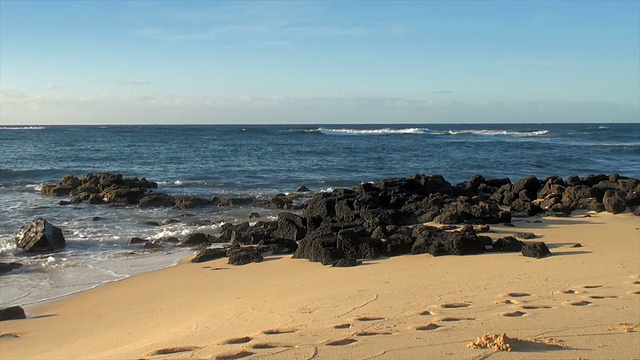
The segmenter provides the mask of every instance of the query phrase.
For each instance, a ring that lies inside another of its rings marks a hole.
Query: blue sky
[[[525,122],[640,122],[640,1],[410,1],[406,2],[364,1],[178,1],[24,1],[0,0],[0,124],[107,123],[394,123]]]

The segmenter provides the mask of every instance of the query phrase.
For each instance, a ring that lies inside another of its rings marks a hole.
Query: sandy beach
[[[452,256],[411,255],[365,261],[363,265],[351,268],[333,268],[284,256],[267,257],[264,262],[238,266],[228,265],[225,259],[196,264],[184,260],[179,266],[136,276],[46,304],[28,308],[31,319],[0,322],[0,359],[220,359],[258,358],[281,359],[520,359],[640,359],[640,218],[627,213],[621,214],[575,212],[568,218],[553,217],[514,219],[514,227],[492,226],[489,235],[495,238],[520,232],[532,232],[548,245],[553,255],[542,259],[527,258],[517,253]],[[504,334],[510,338],[511,352],[468,347],[475,339],[489,333]]]

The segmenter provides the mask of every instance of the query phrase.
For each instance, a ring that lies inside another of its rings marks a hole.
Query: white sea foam
[[[527,137],[542,136],[547,135],[551,132],[549,130],[527,131],[520,131],[498,130],[448,130],[450,131],[438,132],[434,132],[434,134],[459,135],[476,135],[499,136],[508,136]]]
[[[0,130],[41,130],[46,128],[43,126],[2,126],[1,125]]]
[[[410,128],[394,129],[390,128],[372,129],[353,129],[345,128],[337,129],[323,128],[319,128],[314,130],[306,130],[312,132],[319,132],[326,135],[383,135],[406,134],[423,134],[430,129],[424,128]]]
[[[42,190],[43,184],[29,184],[25,185],[26,188],[33,189],[35,191],[40,192]]]

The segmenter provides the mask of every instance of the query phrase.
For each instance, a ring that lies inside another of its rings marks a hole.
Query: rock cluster
[[[571,176],[564,180],[559,177],[551,177],[540,180],[533,175],[512,183],[510,179],[487,179],[477,174],[466,181],[454,186],[439,175],[429,176],[418,174],[408,178],[388,178],[376,183],[365,183],[355,188],[316,193],[304,204],[294,206],[295,195],[280,194],[268,199],[178,197],[146,190],[158,186],[151,181],[125,178],[121,175],[101,174],[90,174],[81,179],[68,175],[57,185],[44,186],[42,192],[51,195],[74,195],[73,201],[89,201],[96,196],[108,203],[135,204],[142,206],[173,206],[183,209],[206,206],[250,206],[284,209],[302,209],[301,213],[281,212],[276,221],[258,221],[253,227],[247,222],[235,225],[224,224],[219,237],[203,234],[193,234],[179,244],[186,246],[208,246],[215,243],[230,242],[232,247],[223,250],[204,249],[193,261],[200,261],[227,256],[233,265],[261,261],[263,253],[290,254],[295,258],[337,266],[353,266],[359,264],[358,260],[407,254],[458,255],[479,254],[487,251],[510,252],[521,252],[526,256],[540,258],[551,254],[543,243],[526,244],[512,236],[496,240],[479,234],[488,230],[488,224],[510,224],[512,216],[530,216],[539,215],[564,216],[577,209],[619,213],[628,209],[640,216],[640,180],[616,175],[592,175],[582,178]],[[443,224],[467,224],[456,231],[442,227],[424,226],[428,222]],[[518,234],[519,238],[530,239],[534,234]]]
[[[153,190],[158,188],[158,183],[142,178],[126,178],[122,174],[100,173],[95,174],[91,173],[81,178],[71,175],[66,176],[57,184],[47,184],[42,187],[41,194],[51,196],[72,196],[71,201],[61,201],[62,205],[79,203],[100,204],[135,205],[142,207],[175,207],[181,209],[188,209],[209,206],[251,206],[276,209],[298,210],[301,206],[294,201],[306,195],[300,193],[286,194],[279,194],[267,199],[257,199],[253,197],[233,198],[224,198],[214,197],[209,199],[192,196],[174,196]]]

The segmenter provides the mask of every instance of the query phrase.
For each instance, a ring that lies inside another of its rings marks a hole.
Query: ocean
[[[56,183],[66,175],[82,176],[92,172],[122,173],[127,177],[144,177],[159,183],[159,191],[176,195],[189,194],[203,197],[264,196],[293,192],[303,185],[314,191],[326,191],[390,177],[406,177],[416,173],[443,175],[452,184],[464,181],[476,173],[488,178],[510,177],[513,181],[531,174],[539,177],[618,173],[640,179],[640,124],[477,124],[397,125],[322,125],[67,126],[0,126],[0,262],[21,262],[24,266],[0,277],[0,308],[13,305],[30,305],[90,288],[139,273],[173,265],[194,251],[182,248],[169,248],[154,252],[144,251],[140,245],[128,245],[132,237],[156,239],[166,236],[182,237],[194,232],[218,233],[221,223],[247,221],[250,213],[257,212],[265,219],[275,219],[278,211],[252,208],[152,209],[83,204],[60,206],[58,198],[41,196],[39,191],[44,183]],[[38,217],[44,217],[63,230],[67,243],[66,249],[51,254],[27,255],[15,247],[14,237],[21,226]]]

